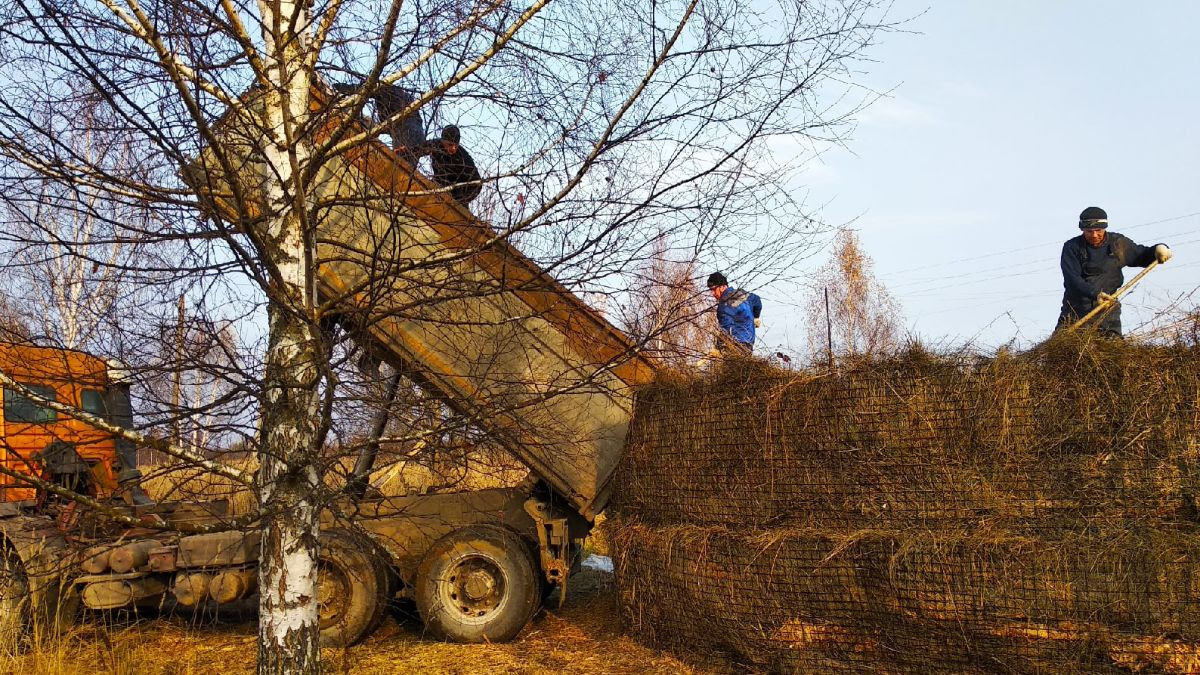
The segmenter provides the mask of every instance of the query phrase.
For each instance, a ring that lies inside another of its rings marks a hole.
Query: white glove
[[[1172,251],[1164,244],[1159,244],[1154,247],[1155,257],[1158,263],[1165,263],[1173,257]]]
[[[762,322],[761,318],[755,318],[754,321],[754,325],[757,329],[762,327]]]
[[[1113,303],[1117,302],[1116,298],[1109,294],[1105,292],[1100,292],[1097,296],[1097,304],[1102,305]]]

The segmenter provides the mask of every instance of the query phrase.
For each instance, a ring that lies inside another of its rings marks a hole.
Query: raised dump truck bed
[[[477,422],[589,520],[602,509],[607,499],[606,487],[621,453],[632,410],[630,387],[650,379],[652,364],[637,354],[623,334],[514,247],[379,142],[364,143],[325,162],[314,181],[318,227],[318,285],[323,296],[337,301],[380,357],[396,365]],[[230,115],[222,124],[233,176],[251,194],[265,167],[250,143],[238,144],[237,138],[259,138],[252,130],[233,126]],[[209,150],[197,161],[197,179],[212,189],[215,202],[227,219],[238,220],[226,194],[231,180]]]
[[[627,338],[513,247],[380,144],[369,142],[328,161],[313,178],[315,197],[308,214],[317,224],[317,287],[332,312],[367,347],[472,419],[533,471],[516,487],[378,499],[348,498],[322,514],[317,581],[323,646],[347,646],[371,632],[391,597],[413,598],[430,634],[463,642],[504,641],[516,635],[541,604],[548,584],[560,586],[560,601],[591,520],[606,504],[609,480],[622,451],[631,414],[631,386],[649,380],[653,365],[635,353]],[[256,529],[186,534],[119,528],[93,535],[84,551],[61,535],[63,521],[55,503],[33,499],[0,514],[0,585],[25,602],[0,602],[0,634],[29,632],[34,621],[55,631],[71,622],[78,602],[100,611],[168,601],[184,607],[240,602],[257,592],[257,566],[262,534]],[[186,172],[225,218],[252,232],[263,205],[252,198],[235,207],[233,187],[255,196],[265,168],[252,147],[261,132],[232,114],[221,122],[220,154],[207,149]],[[220,527],[223,511],[201,503],[120,507],[135,519],[152,516]],[[234,112],[253,118],[252,104]]]

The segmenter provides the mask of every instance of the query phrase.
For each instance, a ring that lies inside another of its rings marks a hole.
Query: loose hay
[[[612,533],[622,602],[631,631],[655,646],[723,653],[750,667],[780,671],[877,670],[900,672],[1193,672],[1200,635],[1200,513],[1196,508],[1200,374],[1195,349],[1059,339],[1021,356],[984,360],[915,351],[826,377],[775,371],[755,363],[732,364],[708,379],[661,381],[639,393],[630,443],[614,488]]]
[[[416,619],[400,612],[389,613],[379,629],[362,644],[346,649],[323,649],[323,672],[337,675],[392,675],[409,673],[459,675],[482,673],[503,675],[612,674],[640,673],[670,675],[710,674],[722,672],[719,663],[680,659],[639,646],[623,633],[610,585],[611,575],[587,570],[571,578],[575,587],[564,608],[540,613],[514,642],[501,644],[451,644],[429,639]],[[120,675],[251,675],[255,670],[256,639],[253,616],[223,615],[224,621],[199,621],[186,615],[171,615],[124,625],[80,624],[59,642],[38,644],[23,655],[0,655],[0,673],[18,675],[74,675],[85,673]]]

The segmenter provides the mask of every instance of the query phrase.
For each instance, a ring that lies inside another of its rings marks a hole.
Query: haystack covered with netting
[[[621,602],[632,632],[653,645],[679,650],[720,652],[749,667],[781,671],[875,670],[906,672],[1200,672],[1200,366],[1195,349],[1087,341],[1052,342],[1026,354],[985,359],[912,352],[827,374],[782,372],[754,362],[729,365],[702,379],[663,379],[639,393],[630,443],[614,488],[613,528]]]

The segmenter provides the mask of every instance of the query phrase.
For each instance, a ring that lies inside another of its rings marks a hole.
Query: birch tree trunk
[[[295,314],[272,306],[269,311],[270,329],[266,375],[268,383],[263,419],[264,452],[260,453],[259,489],[263,507],[270,515],[264,521],[259,568],[260,603],[258,673],[315,673],[320,671],[318,645],[319,624],[316,598],[318,510],[315,499],[319,481],[314,462],[318,438],[316,400],[318,341],[310,327],[295,320]]]
[[[308,141],[298,137],[309,113],[309,74],[306,66],[308,13],[305,5],[288,0],[260,1],[268,92],[266,98],[267,137],[264,154],[269,167],[267,192],[272,219],[267,223],[264,243],[277,274],[268,311],[268,347],[266,356],[259,481],[259,501],[270,515],[264,519],[259,573],[260,603],[258,673],[320,673],[317,597],[317,542],[319,509],[315,503],[320,481],[315,465],[320,445],[320,334],[313,315],[315,300],[310,272],[312,253],[306,218],[307,197],[300,170],[308,162]]]

